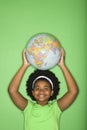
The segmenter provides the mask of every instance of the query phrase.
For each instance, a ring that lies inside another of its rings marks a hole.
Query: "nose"
[[[39,93],[40,92],[42,95],[44,93],[44,89],[40,89]]]

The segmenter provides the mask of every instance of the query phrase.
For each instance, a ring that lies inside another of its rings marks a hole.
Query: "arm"
[[[68,89],[64,96],[62,97],[58,100],[58,104],[61,110],[63,111],[69,107],[74,101],[78,93],[78,88],[74,78],[73,77],[69,70],[66,66],[64,62],[64,50],[62,50],[62,54],[61,59],[59,63],[59,67],[60,67],[62,71],[67,85],[67,89]]]
[[[17,107],[21,109],[22,110],[26,107],[27,103],[27,99],[24,98],[18,90],[19,90],[19,87],[24,74],[26,70],[29,65],[29,64],[26,59],[25,55],[25,51],[23,51],[23,64],[20,68],[16,74],[13,78],[9,86],[8,91],[11,98]]]

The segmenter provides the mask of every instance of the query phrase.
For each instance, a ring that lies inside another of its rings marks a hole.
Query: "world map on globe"
[[[51,68],[56,64],[57,64],[59,60],[61,55],[60,50],[60,45],[57,39],[53,36],[49,34],[38,34],[34,36],[28,41],[28,43],[26,49],[26,55],[29,62],[35,67],[39,69],[45,70]]]

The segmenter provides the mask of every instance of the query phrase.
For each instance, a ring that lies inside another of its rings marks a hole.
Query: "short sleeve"
[[[54,106],[56,111],[58,114],[58,115],[62,114],[62,112],[56,100],[54,102]]]
[[[25,113],[29,110],[31,109],[33,103],[29,100],[28,99],[28,104],[27,105],[23,111],[23,113]]]

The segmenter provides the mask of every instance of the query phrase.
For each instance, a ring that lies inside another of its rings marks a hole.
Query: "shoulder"
[[[32,107],[35,103],[35,102],[30,99],[29,98],[27,105],[23,111],[25,113],[28,111],[30,111]]]
[[[53,107],[55,108],[56,112],[61,113],[62,113],[62,112],[58,104],[57,100],[54,100],[50,102]]]

